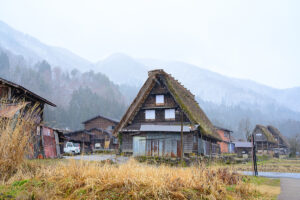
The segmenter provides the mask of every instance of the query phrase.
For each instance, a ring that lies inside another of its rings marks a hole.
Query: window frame
[[[145,120],[155,120],[156,118],[156,113],[154,109],[150,109],[152,110],[145,110]],[[154,116],[153,118],[147,118],[147,115],[149,117],[149,115],[151,112],[155,113],[153,114],[155,115],[151,114]],[[150,113],[148,114],[146,113]]]
[[[173,108],[169,109],[165,109],[164,111],[165,115],[165,120],[175,120],[176,116],[176,112],[175,109],[171,109]],[[171,116],[171,113],[167,111],[173,111],[172,116],[173,117],[168,117]]]
[[[164,105],[165,103],[165,95],[161,94],[159,94],[155,96],[155,104],[158,105]],[[161,100],[162,99],[162,101],[158,102],[158,100]],[[162,97],[161,99],[158,97]]]

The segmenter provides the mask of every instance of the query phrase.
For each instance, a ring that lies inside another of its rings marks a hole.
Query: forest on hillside
[[[58,67],[51,66],[47,61],[40,61],[32,66],[27,63],[22,56],[17,56],[7,51],[0,51],[0,76],[8,80],[15,82],[48,99],[58,106],[56,107],[47,106],[45,110],[45,120],[48,125],[59,128],[67,128],[71,130],[76,130],[82,128],[82,122],[99,114],[118,119],[120,119],[130,103],[138,92],[139,88],[124,84],[118,85],[109,80],[104,74],[91,71],[85,72],[81,72],[75,69],[69,72]],[[262,124],[266,125],[271,124],[276,127],[287,136],[292,136],[300,133],[300,115],[299,113],[290,111],[286,109],[270,105],[263,107],[245,102],[240,105],[235,105],[217,104],[204,100],[197,96],[196,99],[211,121],[216,125],[233,130],[235,138],[245,138],[246,133],[252,130],[256,124]]]
[[[0,76],[8,80],[19,84],[41,96],[53,102],[57,107],[46,106],[45,113],[45,120],[48,125],[60,128],[67,128],[71,130],[74,130],[82,128],[82,122],[90,118],[100,114],[113,118],[120,119],[126,108],[124,97],[120,92],[117,85],[111,82],[105,75],[91,71],[82,73],[75,69],[70,72],[61,70],[61,68],[52,66],[45,61],[38,62],[33,66],[27,66],[25,61],[24,63],[21,57],[10,56],[8,53],[2,52],[0,55]]]

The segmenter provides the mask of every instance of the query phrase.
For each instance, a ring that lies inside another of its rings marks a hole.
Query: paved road
[[[294,178],[300,179],[300,173],[290,173],[274,172],[258,172],[258,176],[266,177],[271,178],[292,178],[296,179]],[[253,175],[253,172],[251,171],[243,171],[242,173],[245,175],[251,175],[249,176]]]
[[[128,157],[121,156],[117,156],[114,154],[96,154],[92,155],[85,155],[69,156],[64,156],[64,158],[68,159],[83,160],[94,161],[98,161],[111,160],[118,163],[123,163],[127,161],[128,159]]]
[[[278,200],[299,200],[300,198],[300,179],[286,178],[281,178],[280,181],[281,188],[281,192],[279,196],[278,195]]]

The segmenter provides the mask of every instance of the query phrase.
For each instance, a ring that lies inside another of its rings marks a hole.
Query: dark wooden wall
[[[109,120],[104,118],[99,117],[90,121],[85,124],[84,125],[86,130],[92,129],[93,128],[108,129],[110,125],[111,126],[115,126],[118,124],[115,122],[113,122]]]
[[[175,110],[179,108],[179,105],[177,104],[172,96],[168,90],[161,84],[156,83],[156,84],[143,104],[137,114],[134,118],[132,122],[132,124],[137,123],[145,123],[150,122],[148,123],[155,122],[178,122],[179,125],[181,121],[180,112],[175,112],[175,119],[165,119],[165,109],[175,109]],[[155,110],[155,120],[146,120],[145,117],[145,110],[148,110]],[[162,105],[156,105],[156,95],[164,95],[164,104]],[[186,115],[184,114],[183,118],[183,122],[190,122]]]
[[[126,133],[122,134],[121,138],[122,136],[122,140],[121,145],[122,152],[133,152],[133,137],[129,134],[127,133],[125,134]]]

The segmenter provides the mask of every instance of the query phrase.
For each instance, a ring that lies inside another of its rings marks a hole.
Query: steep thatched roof
[[[260,132],[265,135],[266,138],[268,142],[275,143],[276,143],[276,141],[271,133],[265,126],[261,125],[256,125],[255,130],[254,128],[253,134]]]
[[[268,129],[274,137],[280,137],[282,140],[285,146],[286,145],[288,147],[290,146],[288,141],[287,140],[281,133],[278,129],[270,125],[266,127],[268,128]]]
[[[183,86],[169,74],[168,74],[162,70],[154,70],[149,72],[149,76],[148,78],[139,92],[137,96],[132,103],[116,128],[114,133],[117,133],[131,121],[145,100],[158,79],[162,80],[171,94],[182,110],[192,123],[198,126],[202,134],[206,136],[214,139],[221,140],[213,125],[200,107],[196,101],[194,95],[187,89]]]

